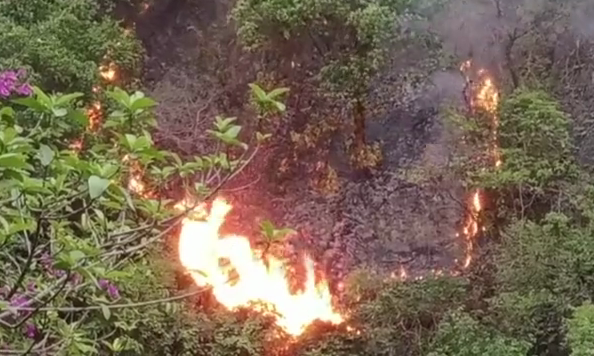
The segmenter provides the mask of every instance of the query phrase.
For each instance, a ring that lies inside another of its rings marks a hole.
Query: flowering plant
[[[201,290],[178,296],[167,295],[157,300],[140,300],[126,288],[137,271],[137,264],[145,259],[150,247],[158,244],[192,208],[181,212],[169,209],[175,202],[168,199],[165,188],[172,179],[182,182],[184,189],[202,199],[207,199],[235,172],[247,164],[256,151],[237,139],[239,128],[230,121],[224,125],[216,124],[212,132],[214,138],[226,144],[238,146],[244,155],[232,162],[225,153],[217,152],[185,161],[174,153],[156,148],[148,131],[156,127],[152,110],[156,103],[139,92],[130,94],[117,88],[106,93],[119,109],[110,113],[97,133],[81,130],[80,145],[71,145],[64,133],[72,133],[68,117],[79,123],[88,122],[87,113],[75,107],[82,94],[53,95],[24,83],[22,71],[4,71],[1,76],[0,89],[3,97],[24,96],[11,99],[11,105],[24,106],[29,110],[14,110],[12,106],[0,106],[0,354],[43,354],[86,355],[129,350],[140,353],[143,347],[131,337],[135,327],[119,311],[142,313],[140,308],[173,302],[195,294]],[[132,177],[146,183],[141,191],[129,183]],[[31,124],[31,112],[38,122]]]
[[[19,69],[18,71],[8,70],[0,72],[0,98],[6,99],[13,95],[28,96],[32,94],[32,88],[29,84],[25,82],[26,76],[26,71],[23,69]]]

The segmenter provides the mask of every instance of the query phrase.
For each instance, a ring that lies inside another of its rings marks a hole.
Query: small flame
[[[101,103],[99,101],[95,101],[87,111],[87,114],[89,118],[89,129],[92,133],[93,132],[99,129],[101,123],[102,107]]]
[[[499,92],[488,72],[484,69],[477,70],[479,80],[475,87],[473,88],[470,73],[472,66],[472,60],[467,60],[461,64],[460,69],[464,76],[470,89],[474,89],[476,95],[470,95],[469,100],[470,109],[474,111],[479,108],[486,112],[491,120],[491,124],[489,148],[489,152],[495,167],[498,168],[502,165],[502,159],[498,143],[498,135],[499,119],[497,115],[497,111],[499,103]],[[469,212],[466,218],[463,230],[463,234],[466,240],[467,251],[463,266],[466,268],[470,266],[474,249],[474,241],[479,231],[478,215],[483,209],[481,201],[481,190],[477,189],[472,193],[469,205]]]
[[[130,169],[127,186],[128,190],[137,194],[145,198],[152,198],[156,195],[149,190],[143,178],[144,177],[143,170],[137,161],[132,160],[129,155],[126,154],[122,159],[122,163],[128,165]]]
[[[108,63],[110,64],[100,66],[99,69],[100,76],[105,80],[109,82],[113,82],[115,80],[117,72],[116,68],[114,63]]]
[[[234,235],[221,237],[218,231],[231,208],[224,200],[218,199],[213,202],[212,208],[205,221],[193,220],[187,217],[183,222],[179,238],[179,255],[181,263],[199,286],[211,286],[213,294],[220,303],[232,311],[241,307],[250,307],[265,314],[274,316],[278,325],[291,335],[296,336],[301,334],[309,324],[316,320],[326,321],[335,324],[342,323],[343,317],[333,310],[332,297],[326,280],[316,282],[313,259],[305,258],[306,280],[303,290],[295,294],[291,292],[283,261],[272,256],[263,261],[260,251],[253,250],[247,237]],[[225,265],[220,264],[222,260],[227,261]]]
[[[83,140],[80,138],[74,140],[69,144],[68,148],[72,150],[77,153],[81,151],[83,147]]]

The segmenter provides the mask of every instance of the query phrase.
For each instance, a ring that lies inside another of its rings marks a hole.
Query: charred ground
[[[390,273],[404,268],[413,274],[424,274],[431,270],[451,269],[464,252],[463,241],[457,236],[464,213],[464,192],[457,183],[438,171],[446,168],[450,159],[439,110],[444,95],[436,92],[430,78],[407,93],[411,101],[384,99],[381,94],[391,89],[398,90],[398,67],[393,67],[394,79],[388,76],[375,88],[384,112],[369,120],[368,140],[381,143],[384,163],[370,175],[362,177],[350,168],[341,133],[330,133],[330,143],[323,148],[328,152],[327,158],[320,158],[314,149],[298,156],[304,162],[291,168],[290,174],[279,174],[281,160],[292,155],[293,148],[288,138],[291,131],[298,132],[304,128],[304,120],[316,109],[308,99],[308,88],[291,87],[287,116],[281,127],[276,127],[277,138],[264,148],[264,153],[220,193],[236,204],[229,223],[248,235],[256,235],[259,221],[269,219],[280,225],[295,228],[300,233],[287,241],[285,253],[291,254],[306,249],[337,281],[357,267],[368,267]],[[137,32],[147,48],[144,79],[153,96],[159,101],[159,142],[189,154],[209,149],[203,133],[214,115],[238,116],[245,128],[254,129],[254,113],[246,106],[247,84],[259,80],[259,70],[267,68],[265,59],[242,50],[227,19],[229,6],[220,2],[162,1],[151,7],[137,22]],[[321,163],[337,172],[333,183],[339,188],[330,193],[322,193],[312,187],[311,180],[318,174],[314,167]],[[463,88],[462,77],[457,77],[459,94],[450,89],[449,95],[460,101]],[[419,179],[428,170],[435,179]]]

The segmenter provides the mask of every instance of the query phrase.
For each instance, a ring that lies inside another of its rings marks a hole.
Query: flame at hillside
[[[306,280],[302,291],[292,294],[286,271],[286,264],[281,260],[271,256],[264,260],[259,251],[252,249],[248,238],[236,235],[220,236],[219,230],[232,206],[221,199],[213,201],[210,213],[206,213],[204,206],[197,208],[196,213],[203,216],[205,220],[195,220],[187,217],[183,222],[179,238],[179,255],[181,263],[199,286],[210,286],[217,301],[230,310],[234,310],[241,307],[248,307],[268,315],[274,316],[277,324],[290,334],[296,336],[302,333],[308,325],[317,320],[340,324],[344,319],[332,308],[332,297],[326,280],[316,282],[313,259],[305,257]]]
[[[483,69],[478,70],[475,75],[479,78],[476,82],[472,81],[470,73],[473,66],[472,60],[467,60],[460,66],[460,70],[465,76],[469,93],[467,100],[472,114],[476,113],[477,109],[479,109],[487,114],[491,121],[490,126],[489,153],[492,158],[495,167],[500,167],[502,162],[501,155],[498,143],[498,133],[499,119],[497,115],[497,111],[499,103],[499,92],[493,80],[487,71]],[[474,249],[475,241],[480,229],[478,220],[478,216],[483,209],[482,199],[483,193],[480,189],[476,189],[472,194],[468,206],[468,211],[462,233],[466,241],[466,257],[463,265],[464,269],[470,266]]]

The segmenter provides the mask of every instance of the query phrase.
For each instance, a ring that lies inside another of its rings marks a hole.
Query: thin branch
[[[70,312],[97,310],[101,310],[105,308],[112,309],[119,309],[143,307],[176,301],[188,298],[210,290],[212,286],[207,286],[187,293],[166,298],[156,299],[142,302],[117,304],[107,305],[109,304],[80,307],[43,307],[39,308],[25,307],[19,307],[11,308],[11,310],[24,311],[47,311]]]

